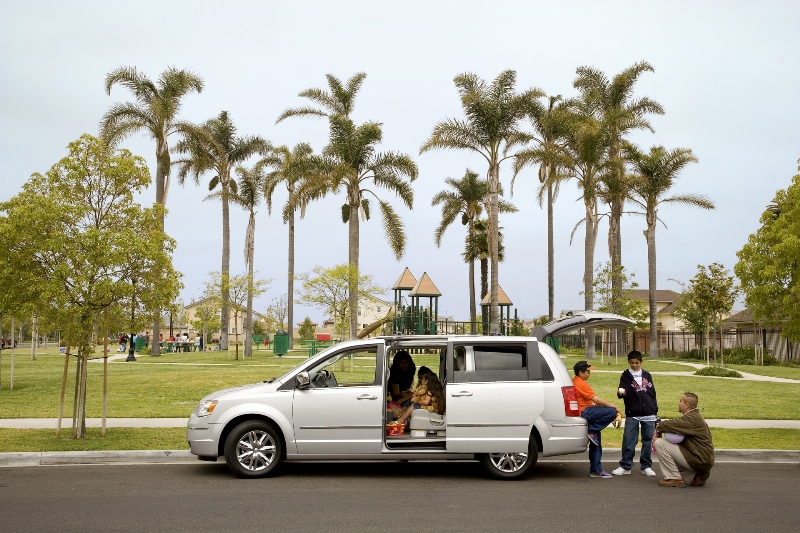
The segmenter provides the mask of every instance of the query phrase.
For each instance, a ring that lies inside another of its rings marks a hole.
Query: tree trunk
[[[350,199],[350,208],[348,234],[349,242],[349,264],[351,268],[349,274],[349,306],[350,318],[349,323],[350,339],[356,339],[358,331],[358,301],[359,251],[359,223],[360,225],[359,213],[360,203],[358,197]]]
[[[157,143],[156,182],[156,203],[166,206],[166,181],[170,166],[170,161],[168,145],[165,139]],[[161,310],[155,310],[152,328],[151,356],[160,356],[160,326]],[[162,212],[160,223],[160,228],[163,232],[165,228],[165,219]],[[159,242],[159,251],[163,251],[163,241]]]
[[[489,224],[488,239],[491,270],[490,271],[490,290],[489,321],[490,329],[489,334],[499,334],[498,309],[498,288],[499,278],[498,274],[499,254],[499,221],[498,217],[499,203],[499,191],[500,187],[499,178],[499,164],[495,162],[490,166],[489,193]]]
[[[586,215],[586,223],[584,279],[584,300],[585,310],[592,310],[594,306],[593,291],[593,282],[594,254],[596,242],[597,216],[597,212],[596,202],[593,198],[585,199]],[[596,359],[594,336],[594,328],[586,328],[586,355],[587,359]]]
[[[548,315],[551,321],[554,319],[554,222],[553,213],[554,209],[553,205],[554,201],[553,196],[553,186],[551,182],[548,186],[547,208],[548,222],[548,310]]]
[[[612,312],[616,314],[621,314],[620,303],[623,293],[622,273],[621,228],[621,219],[623,204],[617,199],[613,199],[611,206],[611,211],[609,219],[609,235],[608,239],[609,249],[609,256],[611,260],[612,284]],[[614,338],[614,351],[617,355],[620,350],[620,341],[621,335],[616,332]]]
[[[646,238],[648,255],[648,289],[649,311],[649,334],[650,356],[653,360],[658,358],[657,316],[656,295],[656,286],[657,282],[656,269],[656,248],[655,243],[656,217],[656,212],[647,215],[647,219],[648,228],[644,233]]]
[[[291,327],[289,338],[289,349],[293,349],[293,331],[294,317],[293,310],[294,280],[295,240],[295,215],[292,211],[288,223],[289,228],[288,243],[288,276],[287,299],[287,325]],[[290,195],[293,193],[293,189],[290,189]]]
[[[230,306],[229,304],[230,298],[229,280],[230,276],[230,232],[229,209],[229,201],[228,197],[229,189],[229,180],[226,175],[224,180],[221,180],[222,188],[223,241],[221,275],[221,280],[222,284],[221,291],[221,321],[220,350],[227,350],[229,346]]]
[[[477,315],[476,310],[475,285],[475,262],[473,258],[469,262],[469,282],[470,304],[470,332],[474,335],[476,332],[476,319]]]
[[[254,243],[255,217],[253,212],[251,211],[248,225],[253,228],[248,233],[250,240],[247,245],[248,263],[248,285],[247,306],[244,327],[245,332],[244,343],[244,357],[252,357],[252,328],[253,306],[253,284],[254,268],[253,264],[254,254]]]
[[[488,258],[480,258],[481,282],[481,290],[480,297],[481,303],[489,291],[489,285],[488,281],[489,273],[489,262]]]

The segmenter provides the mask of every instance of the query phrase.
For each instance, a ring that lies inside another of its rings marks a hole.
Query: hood
[[[244,391],[250,391],[254,389],[262,389],[266,391],[274,389],[277,385],[277,379],[271,383],[259,382],[216,391],[208,395],[201,400],[202,401],[214,399],[221,399],[227,396],[231,396]]]

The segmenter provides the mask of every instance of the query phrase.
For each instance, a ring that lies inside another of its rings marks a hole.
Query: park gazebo
[[[411,300],[411,308],[413,320],[414,333],[419,334],[437,334],[438,306],[438,298],[442,295],[429,276],[425,272],[413,289],[408,293]],[[428,298],[428,308],[424,307],[420,298]]]
[[[502,288],[498,285],[499,326],[501,335],[508,335],[507,329],[511,322],[510,315],[510,311],[513,304]],[[490,317],[489,314],[489,309],[491,302],[491,292],[487,292],[481,302],[481,306],[483,329],[483,334],[488,334]],[[505,309],[505,318],[504,315],[504,307]]]

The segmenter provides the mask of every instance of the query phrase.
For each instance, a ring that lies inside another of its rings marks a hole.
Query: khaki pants
[[[680,449],[679,445],[670,443],[665,438],[656,438],[654,442],[662,474],[665,479],[683,479],[681,471],[687,471],[694,472],[689,466],[684,457]]]

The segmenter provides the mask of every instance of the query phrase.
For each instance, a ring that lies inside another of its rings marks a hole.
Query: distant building
[[[197,308],[203,303],[207,301],[207,298],[192,302],[185,306],[185,324],[177,324],[173,323],[173,330],[177,333],[187,332],[192,339],[201,333],[200,331],[195,331],[191,323],[196,319]],[[238,331],[239,340],[244,341],[244,320],[246,316],[246,311],[239,311],[238,315],[231,307],[229,310],[229,331],[228,333],[230,341],[234,341]],[[263,320],[263,315],[253,310],[253,322],[259,322]],[[219,340],[221,332],[222,331],[218,330],[213,332],[207,332],[211,335],[211,339],[215,341]],[[216,316],[221,316],[219,311]]]
[[[684,324],[674,314],[674,312],[680,302],[681,298],[680,294],[671,290],[656,290],[656,309],[657,325],[659,329],[670,331],[678,331],[685,328]],[[649,291],[646,289],[638,289],[633,291],[632,299],[641,301],[647,306],[649,306]],[[649,324],[649,318],[645,321]]]

